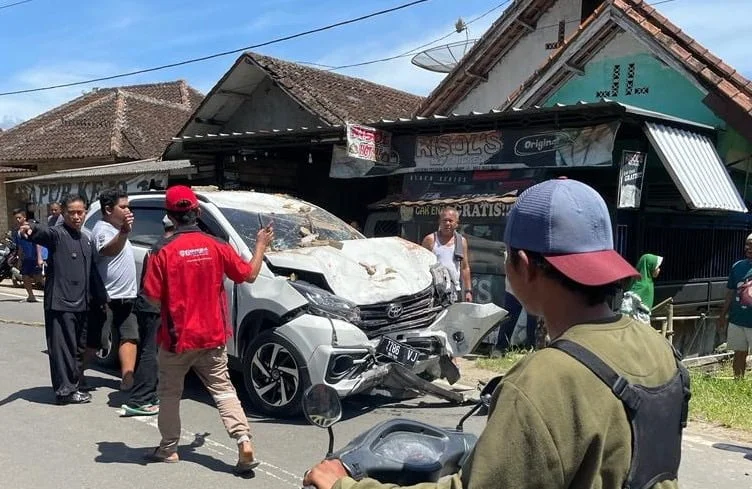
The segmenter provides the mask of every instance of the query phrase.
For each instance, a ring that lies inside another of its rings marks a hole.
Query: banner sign
[[[347,124],[347,156],[353,158],[357,158],[372,162],[389,161],[391,150],[391,133],[366,126],[361,125]]]
[[[408,200],[427,200],[483,194],[503,195],[515,191],[519,193],[541,180],[544,176],[543,170],[535,169],[517,169],[513,170],[479,171],[471,172],[432,172],[407,174],[403,180],[402,196]]]
[[[646,153],[624,150],[622,156],[619,181],[618,209],[638,209],[640,206],[642,189],[643,185],[646,160]]]
[[[143,174],[128,176],[115,176],[105,179],[96,179],[92,176],[87,179],[50,182],[27,183],[21,182],[17,185],[17,192],[29,194],[29,201],[39,205],[47,205],[61,200],[67,194],[78,194],[86,198],[89,204],[97,198],[102,190],[116,187],[129,193],[154,189],[165,189],[168,181],[168,173],[155,173],[153,174]]]
[[[330,174],[331,178],[357,178],[419,172],[433,172],[491,170],[505,170],[517,168],[587,167],[612,165],[612,153],[619,121],[584,128],[552,130],[510,129],[476,132],[429,135],[411,135],[391,136],[389,153],[384,145],[377,159],[369,159],[355,155],[355,147],[350,148],[350,132],[348,129],[348,147],[334,146]]]

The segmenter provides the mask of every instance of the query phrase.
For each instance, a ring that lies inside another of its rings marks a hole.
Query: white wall
[[[556,42],[558,35],[558,25],[561,20],[565,21],[565,38],[567,38],[578,28],[581,14],[581,0],[560,0],[538,20],[536,31],[528,33],[509,51],[503,57],[489,73],[487,82],[482,82],[477,86],[456,106],[450,112],[461,114],[466,114],[472,111],[487,111],[499,106],[536,70],[540,67],[555,50],[545,50],[545,44]]]

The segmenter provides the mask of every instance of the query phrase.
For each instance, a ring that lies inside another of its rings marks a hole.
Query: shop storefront
[[[25,208],[33,218],[42,221],[47,217],[50,204],[61,201],[66,195],[80,195],[89,203],[95,200],[103,189],[118,188],[129,193],[142,192],[167,188],[168,184],[188,182],[196,172],[188,160],[162,161],[150,159],[125,163],[77,169],[61,170],[50,174],[7,181],[7,188],[9,195],[15,195],[18,207]]]
[[[611,209],[616,249],[633,264],[645,251],[665,256],[665,279],[657,292],[657,299],[673,296],[675,303],[694,310],[717,304],[723,297],[723,279],[729,267],[741,254],[745,234],[750,227],[747,208],[714,147],[714,129],[674,118],[620,106],[625,111],[621,115],[584,124],[550,121],[515,127],[473,131],[473,125],[492,115],[447,118],[430,133],[425,121],[412,121],[416,126],[423,124],[420,134],[401,135],[409,123],[384,124],[373,130],[390,132],[372,139],[391,143],[361,154],[374,154],[377,161],[367,161],[345,148],[335,149],[331,176],[357,178],[388,174],[402,175],[402,192],[371,204],[373,222],[367,222],[365,230],[388,229],[387,219],[394,219],[393,229],[410,241],[420,242],[423,236],[436,230],[438,213],[445,206],[455,207],[460,213],[461,230],[469,240],[475,297],[477,301],[503,303],[504,273],[501,261],[502,240],[508,208],[520,191],[547,178],[566,177],[581,180],[597,189]],[[452,120],[461,120],[464,132],[445,131]],[[554,109],[534,109],[541,116]],[[583,113],[593,109],[582,106]]]

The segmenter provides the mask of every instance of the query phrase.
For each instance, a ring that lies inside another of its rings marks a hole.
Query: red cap
[[[550,255],[544,256],[545,260],[560,272],[575,282],[588,286],[599,286],[613,283],[626,278],[639,277],[638,271],[614,250],[604,250],[595,252],[558,255]]]
[[[168,211],[177,212],[186,212],[198,208],[199,204],[196,196],[192,189],[186,186],[180,185],[179,185],[168,188],[165,197],[165,207]]]

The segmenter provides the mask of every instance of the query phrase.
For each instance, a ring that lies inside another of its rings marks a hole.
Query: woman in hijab
[[[640,272],[640,278],[635,281],[628,290],[641,298],[642,303],[649,309],[652,309],[654,302],[654,279],[659,275],[661,265],[663,261],[662,257],[651,254],[645,254],[640,257],[636,269]]]

